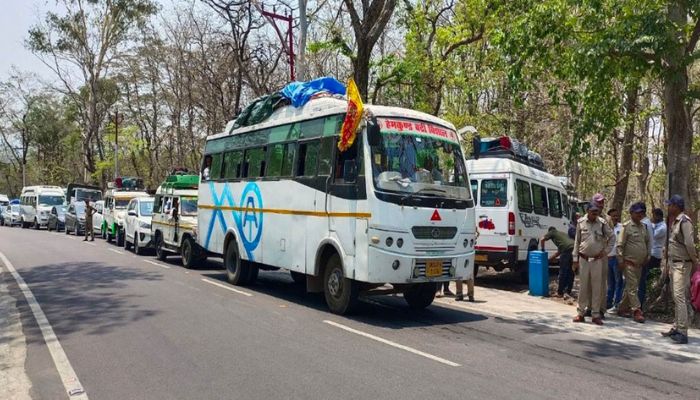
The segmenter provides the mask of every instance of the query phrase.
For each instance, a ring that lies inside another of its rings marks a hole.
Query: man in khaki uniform
[[[624,267],[624,283],[625,281],[624,293],[619,308],[618,315],[625,316],[626,310],[630,308],[635,322],[642,323],[645,321],[643,315],[638,295],[639,285],[643,268],[646,264],[650,256],[649,237],[648,231],[646,225],[642,223],[644,212],[644,208],[641,203],[634,203],[629,210],[631,220],[625,223],[622,228],[620,235],[620,242],[617,247],[618,266]]]
[[[613,232],[609,225],[600,215],[600,207],[595,203],[591,202],[588,207],[586,216],[580,219],[577,223],[573,252],[574,262],[574,269],[580,269],[579,277],[580,283],[578,313],[573,322],[585,322],[585,313],[587,308],[592,311],[593,323],[597,325],[604,325],[601,316],[603,297],[601,288],[603,284],[604,271],[607,266],[607,256],[612,249],[614,241]]]
[[[692,222],[684,212],[684,199],[678,195],[674,195],[665,203],[668,207],[668,214],[672,224],[668,230],[668,263],[664,269],[664,275],[671,278],[675,308],[675,320],[673,328],[668,332],[661,335],[669,337],[679,344],[688,344],[688,332],[689,316],[693,315],[689,300],[689,290],[690,278],[693,268],[698,265],[698,255],[694,246]]]

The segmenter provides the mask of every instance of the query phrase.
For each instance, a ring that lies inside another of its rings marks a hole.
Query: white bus
[[[326,97],[314,99],[302,107],[283,106],[260,124],[233,130],[230,122],[225,132],[207,138],[203,171],[198,197],[198,244],[212,254],[223,257],[229,281],[234,284],[245,285],[255,280],[259,269],[289,268],[295,281],[306,283],[307,292],[323,292],[331,312],[348,313],[357,305],[359,294],[390,283],[392,292],[401,293],[412,308],[425,308],[433,302],[437,282],[470,278],[473,272],[475,229],[474,211],[467,172],[456,132],[450,123],[430,115],[406,109],[366,105],[368,120],[363,123],[353,146],[341,153],[337,148],[338,135],[347,109],[347,100]]]
[[[29,186],[22,189],[20,200],[20,210],[21,224],[23,228],[33,227],[35,230],[44,227],[48,224],[48,217],[53,206],[59,206],[65,204],[65,197],[63,189],[58,186],[47,186]]]
[[[564,233],[568,232],[570,217],[569,201],[566,191],[557,177],[545,171],[542,163],[535,157],[519,156],[513,148],[524,146],[508,136],[494,139],[482,141],[482,149],[478,159],[471,159],[467,161],[476,208],[477,227],[479,234],[477,241],[475,261],[478,266],[484,266],[500,271],[506,268],[519,272],[522,281],[527,281],[528,273],[528,252],[539,248],[539,240],[551,226]],[[557,249],[549,240],[545,249],[553,254]]]

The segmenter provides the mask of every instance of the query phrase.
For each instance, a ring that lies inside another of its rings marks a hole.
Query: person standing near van
[[[588,207],[586,216],[580,219],[577,224],[573,253],[574,269],[580,269],[580,286],[578,304],[578,315],[574,318],[573,322],[585,322],[586,308],[592,311],[593,323],[597,325],[603,325],[601,311],[603,307],[603,280],[607,262],[607,256],[612,249],[614,237],[613,232],[608,223],[600,217],[600,206],[592,201]]]
[[[644,213],[644,209],[642,203],[634,203],[629,210],[631,220],[625,223],[620,234],[620,240],[618,246],[618,264],[624,268],[625,289],[622,300],[619,306],[618,315],[625,316],[627,308],[631,310],[634,321],[640,323],[645,323],[638,295],[639,283],[643,269],[650,257],[649,236],[646,225],[642,223]]]
[[[85,237],[83,241],[87,241],[89,236],[91,237],[90,241],[94,241],[93,219],[93,215],[96,213],[96,209],[90,204],[90,199],[85,199],[85,222],[84,231]]]
[[[675,319],[673,328],[661,335],[669,337],[678,344],[688,344],[688,334],[689,316],[693,315],[689,300],[689,293],[690,277],[694,269],[698,268],[698,255],[694,245],[692,220],[684,213],[684,199],[679,195],[674,195],[664,203],[668,206],[669,221],[673,221],[669,230],[668,249],[668,263],[664,269],[664,276],[670,276],[675,306]]]
[[[605,319],[605,314],[607,311],[606,304],[607,306],[607,297],[609,277],[609,272],[608,268],[604,268],[603,275],[603,280],[601,286],[601,297],[603,300],[602,307],[600,311],[601,317],[603,319]],[[597,205],[600,211],[600,214],[603,215],[605,208],[605,204],[606,200],[605,196],[601,193],[597,193],[592,197],[591,202]],[[607,266],[609,260],[609,256],[605,261]],[[589,316],[590,310],[585,316]],[[606,222],[610,223],[609,217]],[[600,218],[604,220],[606,218]],[[615,238],[614,234],[613,236],[614,240]],[[612,224],[611,227],[612,230]]]
[[[555,227],[549,227],[548,232],[540,240],[540,248],[545,252],[545,242],[551,239],[557,248],[557,253],[550,257],[550,262],[554,261],[559,256],[559,272],[557,294],[558,297],[570,296],[573,288],[574,279],[574,275],[572,267],[574,242],[566,233],[558,231]]]
[[[608,220],[614,234],[615,242],[611,251],[608,255],[608,276],[607,283],[606,306],[612,313],[617,313],[620,302],[622,298],[624,283],[622,269],[619,268],[617,256],[617,242],[622,228],[620,211],[615,209],[608,210]]]

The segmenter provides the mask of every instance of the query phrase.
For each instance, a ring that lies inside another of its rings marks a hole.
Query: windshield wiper
[[[419,190],[406,195],[406,196],[402,197],[401,202],[403,203],[407,200],[412,198],[416,195],[426,192],[430,191],[445,194],[448,192],[446,191],[441,189],[433,188],[423,188]],[[432,195],[433,197],[437,197],[437,195],[433,194]]]

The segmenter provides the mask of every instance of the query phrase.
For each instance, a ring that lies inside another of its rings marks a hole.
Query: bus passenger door
[[[337,149],[336,140],[332,141],[332,149],[335,154],[332,171],[332,175],[329,181],[326,204],[329,226],[329,231],[337,237],[347,255],[355,255],[355,247],[356,219],[358,215],[358,199],[363,198],[364,186],[364,179],[360,154],[361,137],[357,137],[353,145],[342,153]]]

